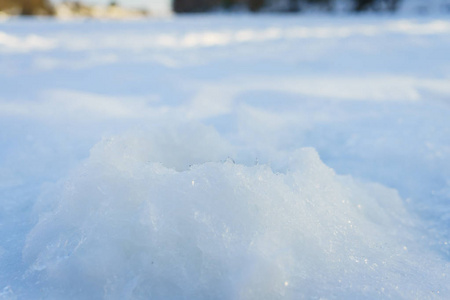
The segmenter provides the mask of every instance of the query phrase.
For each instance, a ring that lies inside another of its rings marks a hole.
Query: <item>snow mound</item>
[[[215,139],[213,133],[206,130],[193,142],[167,143],[181,136],[166,134],[167,139],[153,135],[125,135],[102,141],[93,148],[90,157],[66,179],[45,193],[36,208],[40,220],[28,236],[24,252],[24,260],[29,266],[25,280],[42,292],[45,299],[294,299],[327,297],[336,298],[431,298],[448,293],[447,263],[420,245],[427,244],[417,240],[421,236],[411,224],[417,223],[408,213],[396,191],[377,184],[360,182],[348,176],[339,176],[323,163],[314,148],[304,148],[293,151],[285,158],[289,168],[280,173],[274,172],[268,164],[243,165],[226,158],[221,161],[220,139]],[[198,159],[189,153],[210,152]]]

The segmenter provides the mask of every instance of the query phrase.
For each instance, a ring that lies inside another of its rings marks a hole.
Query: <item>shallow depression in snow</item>
[[[323,163],[314,148],[303,148],[290,152],[286,158],[290,169],[275,173],[268,164],[245,165],[236,163],[231,159],[221,161],[214,158],[199,160],[194,155],[199,151],[184,144],[170,145],[150,134],[137,137],[130,134],[103,140],[92,149],[90,157],[67,178],[45,192],[34,209],[40,216],[38,223],[27,237],[24,258],[29,267],[25,277],[27,282],[39,282],[36,288],[45,287],[44,298],[49,299],[98,299],[104,297],[110,299],[284,299],[318,298],[329,295],[340,298],[355,297],[429,298],[447,292],[447,263],[420,246],[421,242],[413,219],[406,211],[396,191],[374,183],[364,183],[347,176],[339,176]],[[198,147],[221,142],[205,130]],[[174,161],[175,152],[179,157],[179,166],[160,163]],[[209,149],[218,156],[224,155],[216,149]]]

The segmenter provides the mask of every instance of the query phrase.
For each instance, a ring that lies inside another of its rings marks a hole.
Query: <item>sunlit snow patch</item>
[[[0,30],[0,53],[5,52],[7,53],[12,52],[26,53],[34,51],[46,51],[55,48],[57,44],[54,40],[35,35],[29,35],[25,37],[19,37],[5,33]]]
[[[322,162],[314,148],[305,148],[291,152],[286,159],[290,168],[281,173],[274,172],[269,165],[247,165],[234,163],[231,159],[221,161],[211,156],[198,161],[188,154],[197,152],[178,144],[175,149],[151,137],[139,139],[124,136],[103,141],[95,146],[89,159],[57,187],[44,195],[36,208],[40,215],[39,222],[28,236],[24,252],[24,260],[30,266],[25,278],[44,293],[43,298],[90,299],[251,299],[371,298],[421,299],[448,294],[447,264],[422,246],[413,223],[396,191],[376,184],[358,182],[350,177],[339,176]],[[183,163],[196,162],[193,166],[184,168],[170,164],[171,159],[163,154],[163,150],[186,154],[180,158]],[[197,147],[219,143],[207,137]],[[209,152],[218,154],[219,148],[211,148]]]

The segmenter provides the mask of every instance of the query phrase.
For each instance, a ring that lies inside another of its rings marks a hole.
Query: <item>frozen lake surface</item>
[[[450,22],[449,18],[376,16],[329,17],[266,15],[254,15],[184,17],[134,22],[11,20],[0,23],[0,299],[449,299],[450,293]]]

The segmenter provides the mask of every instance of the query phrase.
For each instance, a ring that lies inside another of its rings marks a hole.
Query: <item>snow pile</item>
[[[195,149],[184,144],[170,145],[150,135],[137,137],[128,135],[104,140],[94,147],[88,160],[55,188],[48,190],[36,207],[41,219],[28,236],[24,252],[25,262],[30,265],[25,281],[36,283],[33,288],[44,288],[45,299],[150,299],[285,299],[316,298],[330,296],[341,298],[428,298],[448,292],[447,277],[448,263],[421,248],[419,236],[396,191],[377,184],[359,182],[350,177],[339,176],[322,162],[314,148],[305,148],[293,151],[286,159],[290,168],[282,173],[276,173],[267,165],[250,165],[236,164],[230,159],[219,162],[209,162],[206,155],[202,161],[195,157],[207,147],[221,142],[210,137],[212,133],[205,128],[201,143]],[[180,161],[175,165],[165,165],[159,162]],[[209,150],[215,155],[222,155],[217,148]],[[180,136],[171,132],[173,141]],[[175,152],[179,157],[167,160]],[[186,132],[180,131],[178,135],[185,136]]]

